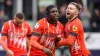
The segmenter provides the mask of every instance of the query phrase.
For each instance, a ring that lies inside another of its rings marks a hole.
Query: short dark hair
[[[79,12],[82,10],[82,6],[79,4],[75,2],[71,2],[68,4],[72,4],[75,5]]]
[[[52,8],[56,8],[58,7],[54,5],[50,5],[46,7],[46,14],[50,14],[49,13]]]
[[[17,18],[21,19],[25,18],[25,15],[22,13],[17,13],[16,16]]]

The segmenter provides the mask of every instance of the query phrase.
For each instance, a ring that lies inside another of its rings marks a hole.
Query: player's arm
[[[1,43],[1,44],[4,50],[7,51],[8,49],[6,42],[7,36],[4,36],[4,34],[1,34],[1,41],[0,39]]]
[[[40,37],[34,36],[31,37],[31,41],[32,45],[31,43],[32,47],[42,50],[44,46],[41,45],[37,42],[39,38]]]
[[[32,45],[31,43],[32,47],[33,47],[38,49],[42,51],[48,56],[53,56],[53,54],[50,49],[47,48],[41,45],[37,42],[39,38],[40,35],[36,33],[33,32],[33,36],[31,37],[31,41]]]
[[[49,49],[45,47],[39,43],[38,42],[39,38],[45,34],[42,32],[44,28],[42,27],[44,26],[40,25],[44,23],[40,23],[38,22],[35,26],[33,30],[32,36],[33,35],[31,38],[31,46],[38,49],[42,51],[49,56],[52,56],[53,55],[50,49]]]
[[[60,42],[59,40],[59,45],[62,45],[60,46],[65,45],[69,46],[73,45],[74,42],[78,35],[78,30],[79,32],[78,26],[74,25],[72,26],[70,26],[70,32],[68,37],[64,39],[63,38]]]
[[[43,28],[41,24],[41,21],[38,21],[34,27],[32,33],[31,42],[31,46],[36,48],[42,50],[43,46],[38,43],[38,40],[42,34],[42,29],[43,31],[42,27]]]
[[[32,30],[29,24],[27,26],[28,30],[27,35],[27,56],[29,56],[31,47],[31,40],[32,34]]]
[[[30,54],[31,44],[31,38],[32,34],[28,34],[27,37],[27,56],[31,55]]]
[[[13,52],[7,47],[7,43],[6,42],[8,34],[8,29],[9,27],[7,22],[5,23],[4,24],[1,31],[1,40],[0,38],[1,44],[3,48],[7,53],[9,55],[13,56]]]
[[[74,42],[76,38],[76,36],[75,36],[71,34],[70,34],[67,39],[65,38],[66,39],[61,39],[61,41],[59,41],[59,45],[61,46],[66,45],[64,46],[69,46],[73,45]]]
[[[28,37],[27,40],[27,51],[29,52],[31,48],[31,44],[30,39],[31,41],[31,36],[26,36]]]
[[[59,43],[58,42],[64,38],[65,38],[64,27],[61,23],[60,29],[61,27],[61,34],[59,35],[54,39],[56,48],[59,48],[61,46],[57,44]]]
[[[30,38],[32,37],[30,36],[31,37],[27,36],[28,37],[27,40],[26,45],[27,43],[27,56],[29,56],[31,47]]]
[[[1,39],[0,39],[2,47],[3,47],[5,51],[9,49],[8,48],[6,42],[8,34],[8,27],[9,27],[7,23],[8,22],[4,23],[4,24],[1,31]]]

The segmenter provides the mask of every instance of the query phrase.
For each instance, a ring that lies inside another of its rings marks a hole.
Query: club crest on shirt
[[[76,29],[78,29],[76,25],[73,25],[72,27],[72,31],[74,31],[74,32],[78,30]]]

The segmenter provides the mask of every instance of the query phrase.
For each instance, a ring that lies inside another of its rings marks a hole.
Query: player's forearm
[[[69,46],[73,45],[74,41],[75,41],[75,37],[71,35],[68,35],[70,36],[66,39],[62,39],[61,42],[60,40],[58,44],[61,46],[66,45],[64,46]]]
[[[9,49],[6,44],[7,43],[2,42],[1,44],[4,50],[7,51]]]
[[[30,36],[27,40],[27,44],[28,52],[30,51],[31,47],[31,42],[30,38],[31,38]]]
[[[31,47],[34,47],[38,49],[42,50],[43,46],[39,44],[36,40],[33,40],[31,45],[33,46]]]
[[[32,36],[31,39],[31,46],[36,48],[42,50],[43,46],[38,43],[37,41],[39,37],[35,36]]]
[[[4,50],[6,51],[10,48],[7,47],[6,40],[2,37],[0,41],[1,41],[1,44]]]

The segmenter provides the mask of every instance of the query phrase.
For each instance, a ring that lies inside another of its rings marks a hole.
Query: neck
[[[72,21],[74,19],[76,19],[74,18],[78,16],[76,15],[74,16],[73,17],[68,19],[68,21]]]
[[[20,27],[15,21],[14,19],[13,22],[14,23],[16,27]]]
[[[47,20],[50,24],[55,24],[56,26],[57,22],[57,21],[50,20],[48,17]]]

